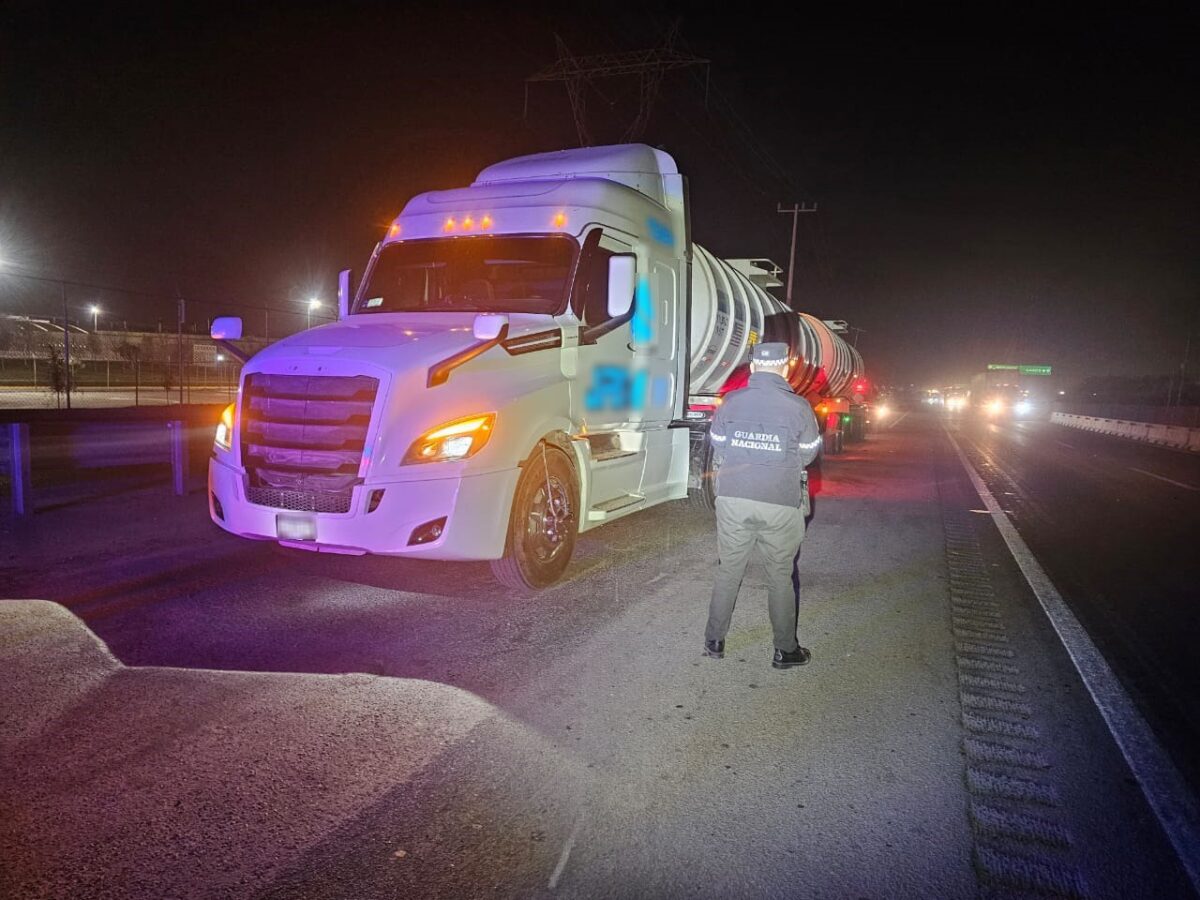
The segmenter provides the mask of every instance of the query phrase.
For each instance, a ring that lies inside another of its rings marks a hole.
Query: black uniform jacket
[[[794,393],[786,380],[775,373],[757,372],[750,376],[747,387],[727,394],[715,414],[710,433],[718,466],[716,491],[718,496],[737,497],[793,507],[802,506],[802,483],[804,468],[816,458],[821,440],[817,420],[809,403]]]

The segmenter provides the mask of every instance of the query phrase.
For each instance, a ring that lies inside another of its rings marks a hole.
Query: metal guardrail
[[[1123,437],[1164,446],[1196,452],[1200,452],[1200,428],[1192,428],[1175,425],[1167,425],[1078,415],[1055,412],[1051,416],[1052,423],[1108,435]]]
[[[33,514],[30,446],[28,425],[23,423],[9,423],[3,426],[3,439],[0,439],[0,474],[9,477],[11,484],[12,509],[15,515],[20,516]]]
[[[105,423],[95,422],[79,423],[75,428],[69,451],[70,463],[78,468],[99,468],[170,463],[172,471],[172,490],[177,497],[187,494],[189,462],[187,423],[183,420]],[[5,423],[0,428],[0,473],[11,481],[11,505],[15,516],[28,516],[34,513],[32,474],[32,457],[28,423]]]

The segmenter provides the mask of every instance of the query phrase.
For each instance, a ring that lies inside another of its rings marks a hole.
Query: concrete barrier
[[[1077,415],[1055,412],[1050,416],[1053,423],[1103,434],[1121,437],[1173,448],[1200,452],[1200,429]]]

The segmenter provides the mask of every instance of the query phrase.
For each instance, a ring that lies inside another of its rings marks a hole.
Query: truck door
[[[644,281],[639,278],[639,290],[632,327],[635,362],[634,404],[644,436],[646,455],[641,490],[649,502],[686,496],[689,446],[689,430],[685,427],[673,428],[672,423],[683,418],[687,366],[686,309],[682,304],[683,294],[682,261],[666,254],[666,247],[655,244],[650,247],[650,267]]]
[[[582,324],[578,352],[578,372],[570,383],[572,420],[579,424],[589,443],[592,461],[589,520],[602,520],[608,513],[641,502],[640,487],[645,457],[644,437],[633,401],[635,351],[630,336],[631,324],[629,316],[613,320],[608,314],[608,264],[614,254],[632,254],[634,249],[626,236],[594,228],[584,240],[572,300],[572,309]]]

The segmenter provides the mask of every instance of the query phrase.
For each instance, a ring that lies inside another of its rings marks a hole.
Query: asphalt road
[[[0,896],[160,898],[621,897],[911,897],[1024,896],[1036,891],[1088,897],[1192,897],[1177,859],[1083,686],[987,517],[935,417],[909,416],[826,464],[802,561],[801,640],[815,656],[805,669],[773,671],[761,571],[751,568],[721,662],[699,656],[716,543],[711,516],[670,503],[584,535],[566,582],[532,599],[496,587],[485,566],[320,555],[237,540],[208,523],[202,492],[179,500],[157,487],[57,503],[26,524],[0,520],[0,621]]]
[[[1004,504],[1019,531],[1118,674],[1186,778],[1200,791],[1200,639],[1200,478],[1200,455],[1082,431],[1046,422],[995,422],[966,417],[949,420],[995,496]]]

